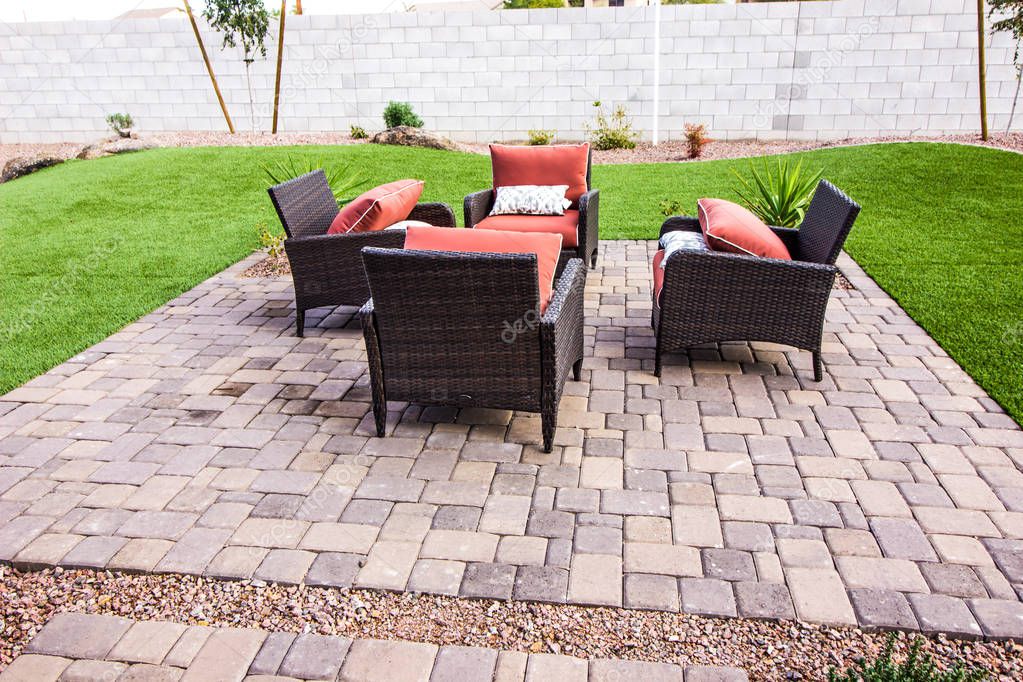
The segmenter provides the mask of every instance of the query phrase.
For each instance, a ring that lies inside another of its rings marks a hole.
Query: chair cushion
[[[588,190],[586,178],[589,153],[589,143],[574,145],[524,146],[490,145],[494,187],[518,185],[569,185],[565,197],[573,202],[573,209],[582,194]]]
[[[578,244],[578,236],[579,212],[575,210],[566,210],[563,216],[507,215],[489,216],[475,225],[475,229],[535,233],[546,233],[557,234],[561,236],[563,248],[576,248]]]
[[[420,180],[404,179],[379,186],[367,191],[345,206],[334,219],[327,232],[329,234],[364,232],[382,230],[395,223],[407,219],[423,192],[424,182]]]
[[[436,227],[423,227],[411,226],[406,229],[405,250],[427,250],[472,253],[531,253],[536,255],[537,263],[540,312],[545,311],[552,295],[554,279],[562,246],[560,235],[540,232],[530,233]]]
[[[664,249],[660,249],[655,254],[652,261],[653,277],[653,290],[655,300],[659,301],[661,291],[663,287],[665,272],[663,265],[666,255]]]
[[[703,198],[697,202],[699,223],[708,244],[714,250],[762,257],[791,260],[791,256],[781,239],[772,232],[770,228],[746,208],[727,200]]]

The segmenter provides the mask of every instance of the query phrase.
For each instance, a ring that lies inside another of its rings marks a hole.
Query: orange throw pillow
[[[420,180],[406,179],[381,185],[364,193],[343,208],[334,219],[327,232],[328,234],[368,232],[382,230],[393,224],[406,219],[416,205],[423,191],[424,182]]]
[[[404,248],[408,250],[427,250],[472,253],[534,253],[537,258],[538,280],[541,313],[545,311],[552,295],[554,278],[562,246],[561,235],[546,233],[529,233],[488,230],[474,230],[461,228],[427,227],[409,226],[406,231]]]
[[[792,260],[784,243],[771,229],[751,212],[742,206],[725,200],[704,198],[697,201],[699,223],[709,246],[715,250],[777,259]]]
[[[586,176],[589,154],[589,143],[574,145],[526,146],[490,145],[494,187],[525,185],[569,185],[565,197],[575,205],[582,194],[588,190]]]

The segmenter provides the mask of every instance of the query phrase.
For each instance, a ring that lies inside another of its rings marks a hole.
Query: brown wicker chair
[[[327,235],[327,230],[340,210],[322,170],[317,170],[269,188],[268,192],[287,236],[284,245],[291,267],[295,293],[297,336],[303,336],[306,311],[317,307],[345,305],[359,307],[369,298],[360,252],[366,246],[402,248],[405,234],[398,229],[352,234]],[[420,203],[413,210],[408,219],[422,221],[438,226],[455,227],[455,217],[450,207],[442,203]]]
[[[577,246],[567,248],[563,250],[559,265],[560,269],[572,258],[581,258],[585,265],[594,266],[597,258],[599,237],[599,190],[593,189],[591,183],[592,153],[589,153],[587,160],[586,177],[587,191],[579,198],[578,205],[579,217],[577,231]],[[487,189],[466,196],[463,205],[465,227],[473,228],[490,214],[495,200],[495,193],[493,189]],[[530,216],[524,216],[527,220]]]
[[[825,312],[837,271],[834,264],[861,207],[829,182],[821,180],[799,229],[771,228],[783,240],[792,256],[792,261],[769,259],[705,250],[679,250],[668,256],[660,292],[654,291],[652,321],[656,334],[655,375],[661,375],[663,353],[681,350],[701,344],[728,341],[767,341],[792,346],[813,352],[814,380],[822,379],[821,347]],[[662,225],[661,235],[678,230],[700,232],[699,220],[689,217],[671,217]]]
[[[372,297],[360,311],[369,361],[374,415],[378,437],[385,435],[387,399],[431,405],[507,409],[541,413],[543,448],[549,452],[553,442],[559,402],[570,370],[578,381],[583,354],[583,294],[586,269],[578,258],[569,262],[555,285],[552,298],[542,316],[538,314],[537,260],[535,254],[490,254],[365,248],[362,254]]]

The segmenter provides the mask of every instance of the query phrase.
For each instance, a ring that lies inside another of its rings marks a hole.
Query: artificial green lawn
[[[162,149],[90,161],[72,161],[0,186],[0,394],[70,357],[251,252],[256,246],[256,224],[277,225],[259,163],[298,154],[329,162],[355,162],[376,183],[408,176],[427,180],[424,199],[450,202],[461,222],[461,197],[488,184],[489,160],[483,156],[428,150],[363,145],[339,147]],[[824,166],[827,176],[865,207],[847,244],[848,252],[1019,421],[1023,412],[1023,156],[989,149],[922,143],[829,149],[801,154],[808,166]],[[694,163],[595,166],[593,184],[599,188],[602,238],[655,238],[661,220],[659,202],[672,198],[692,207],[700,196],[735,198],[733,169],[745,170],[750,162],[729,160]]]

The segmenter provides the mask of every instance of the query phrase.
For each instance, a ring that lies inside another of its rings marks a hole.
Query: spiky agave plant
[[[788,159],[779,158],[775,170],[771,169],[769,161],[759,171],[751,162],[750,171],[753,180],[748,180],[737,172],[733,171],[740,182],[737,192],[747,208],[767,224],[783,227],[797,227],[802,221],[817,185],[823,175],[823,169],[812,172],[804,172],[801,159],[793,165]]]
[[[351,200],[355,190],[363,186],[368,182],[368,178],[360,172],[354,169],[353,164],[331,165],[323,161],[314,161],[307,158],[289,156],[284,159],[270,163],[262,164],[261,166],[271,184],[276,185],[318,169],[322,169],[325,173],[328,184],[340,206]]]

